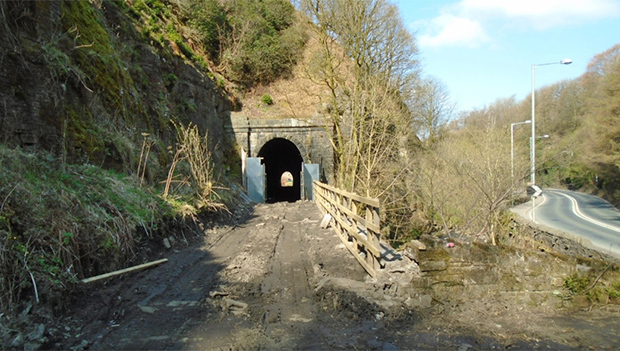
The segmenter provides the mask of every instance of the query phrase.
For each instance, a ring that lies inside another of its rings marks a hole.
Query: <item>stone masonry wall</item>
[[[225,127],[228,135],[235,140],[237,144],[247,152],[248,157],[258,157],[262,147],[268,142],[276,138],[282,138],[293,142],[297,147],[305,163],[321,164],[321,174],[328,183],[334,183],[334,160],[331,142],[331,127],[325,125],[324,120],[314,120],[306,121],[294,119],[249,119],[240,113],[233,113],[231,117],[231,124]]]

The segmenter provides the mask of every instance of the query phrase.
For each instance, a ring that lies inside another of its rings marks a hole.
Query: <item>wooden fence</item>
[[[338,235],[347,248],[372,277],[376,277],[379,269],[381,256],[380,247],[380,219],[379,214],[380,204],[378,199],[362,197],[319,182],[315,180],[313,185],[316,204],[322,213],[331,215],[334,227]]]

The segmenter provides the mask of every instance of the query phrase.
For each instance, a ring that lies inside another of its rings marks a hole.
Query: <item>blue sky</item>
[[[574,79],[585,73],[587,65],[593,57],[620,42],[620,0],[392,0],[399,8],[404,22],[415,36],[419,49],[423,75],[435,77],[444,83],[459,112],[491,105],[496,99],[514,96],[519,101],[531,93],[531,64],[553,63],[569,57],[574,62],[570,65],[551,65],[536,68],[535,82],[536,89],[567,79]]]

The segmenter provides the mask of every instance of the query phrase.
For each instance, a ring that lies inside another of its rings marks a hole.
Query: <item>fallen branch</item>
[[[123,269],[117,271],[111,272],[105,274],[99,275],[81,280],[83,284],[84,283],[88,283],[104,279],[115,276],[134,271],[146,268],[164,263],[168,261],[166,258],[162,259],[143,264]]]
[[[589,291],[593,289],[601,278],[607,272],[611,266],[612,265],[608,265],[596,279],[591,286],[587,288],[583,291],[584,293]]]
[[[213,298],[221,296],[228,296],[229,294],[225,292],[215,291],[211,291],[209,294],[211,298]]]

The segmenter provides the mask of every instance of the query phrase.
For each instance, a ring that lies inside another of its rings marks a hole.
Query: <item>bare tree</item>
[[[441,137],[442,131],[450,119],[453,117],[455,105],[451,102],[446,88],[444,84],[436,78],[430,77],[419,82],[416,87],[415,92],[409,103],[413,111],[414,117],[413,124],[418,133],[419,138],[426,141],[427,146],[432,146]]]
[[[467,234],[477,237],[483,237],[494,245],[500,232],[502,210],[513,189],[510,177],[510,162],[506,132],[501,128],[496,128],[491,117],[487,115],[487,126],[482,130],[476,127],[469,127],[450,133],[433,148],[420,155],[422,159],[419,163],[420,167],[416,178],[422,199],[429,216],[439,223],[448,232],[452,226],[457,226]]]
[[[403,124],[394,119],[410,119],[410,113],[402,101],[402,95],[413,76],[417,77],[416,47],[413,38],[404,27],[396,7],[383,0],[301,0],[299,5],[314,22],[321,49],[314,56],[307,70],[312,79],[325,85],[329,92],[328,102],[331,107],[329,118],[335,129],[333,144],[336,156],[338,186],[355,191],[361,178],[360,173],[365,174],[360,188],[369,194],[378,193],[372,183],[385,161],[398,154],[398,135]]]

